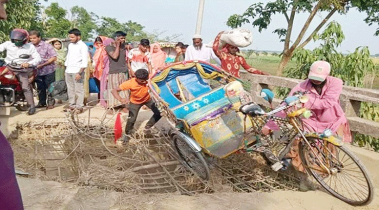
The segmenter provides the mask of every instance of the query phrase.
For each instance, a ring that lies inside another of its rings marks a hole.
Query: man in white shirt
[[[68,32],[70,41],[71,42],[68,46],[68,51],[65,63],[66,68],[65,73],[65,77],[67,86],[67,90],[69,99],[69,108],[72,110],[76,110],[80,113],[83,112],[84,100],[84,74],[88,64],[88,48],[85,43],[81,39],[81,33],[78,29],[74,28]]]
[[[26,43],[28,39],[29,35],[27,31],[23,29],[14,29],[11,33],[11,41],[7,41],[0,45],[0,52],[7,51],[7,55],[4,60],[7,65],[13,62],[14,63],[18,64],[25,69],[23,72],[14,72],[21,85],[24,95],[29,107],[28,114],[32,115],[36,112],[34,102],[32,89],[30,84],[34,78],[29,81],[29,77],[32,73],[34,69],[32,66],[37,66],[41,60],[40,56],[35,47],[31,43]],[[24,54],[28,55],[31,57],[27,59],[20,59],[19,57]],[[3,75],[9,70],[13,70],[8,65],[7,69],[2,72]]]
[[[188,46],[188,47],[185,54],[185,61],[195,60],[199,60],[204,61],[209,63],[211,59],[215,61],[218,65],[221,65],[221,61],[220,60],[214,53],[212,49],[213,48],[209,48],[204,45],[203,46],[201,35],[199,35],[197,34],[193,36],[193,45]]]

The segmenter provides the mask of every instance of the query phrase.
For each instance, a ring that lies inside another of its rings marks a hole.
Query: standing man
[[[128,57],[129,59],[128,63],[129,75],[131,77],[135,77],[135,72],[140,69],[147,69],[150,75],[152,73],[151,56],[149,52],[150,48],[150,43],[148,39],[141,39],[140,43],[138,48],[135,48],[129,51]]]
[[[17,182],[14,165],[13,152],[11,147],[9,143],[0,130],[0,191],[0,209],[4,209],[23,210],[23,204],[21,195],[19,187]],[[0,0],[0,20],[7,20],[7,15],[4,8],[4,4],[8,2],[8,0]]]
[[[41,62],[37,66],[37,76],[36,80],[35,80],[37,84],[39,101],[36,108],[41,108],[46,107],[46,109],[53,109],[55,100],[50,94],[47,96],[47,90],[50,84],[55,81],[55,64],[54,64],[57,59],[57,54],[52,45],[45,42],[41,40],[41,35],[39,31],[34,30],[29,32],[30,41],[35,47],[41,58]]]
[[[124,104],[122,103],[113,96],[111,92],[114,88],[118,87],[129,78],[127,62],[126,57],[127,56],[126,52],[127,52],[125,45],[125,38],[127,34],[121,31],[116,31],[113,36],[115,41],[109,45],[105,47],[109,60],[109,70],[107,86],[107,93],[108,99],[107,108],[111,108],[119,106]],[[128,91],[121,91],[120,94],[122,98],[128,98]]]
[[[221,65],[221,61],[220,60],[214,53],[212,49],[205,46],[204,45],[202,42],[202,40],[201,35],[196,34],[196,35],[193,36],[193,45],[189,46],[188,47],[185,52],[185,61],[195,60],[199,60],[204,61],[209,63],[212,58],[218,65]]]
[[[84,100],[84,74],[88,64],[88,48],[86,44],[81,40],[81,33],[78,29],[74,28],[68,32],[70,41],[71,42],[68,46],[68,51],[65,63],[66,68],[65,75],[66,82],[67,86],[69,101],[69,109],[75,110],[79,113],[83,112]]]

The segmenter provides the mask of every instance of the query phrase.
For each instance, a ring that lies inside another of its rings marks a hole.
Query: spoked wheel
[[[307,137],[312,146],[310,147],[304,142],[299,143],[299,154],[303,164],[307,170],[317,181],[325,189],[334,196],[345,202],[355,206],[360,206],[369,204],[373,198],[373,186],[365,168],[355,156],[343,146],[339,147],[329,143],[325,145],[317,138],[313,138]],[[324,166],[331,172],[328,173]]]
[[[191,171],[195,172],[198,176],[204,180],[209,180],[210,174],[208,165],[205,160],[203,154],[200,152],[198,152],[191,148],[191,147],[184,139],[177,135],[174,135],[173,138],[175,147],[180,157],[183,161],[183,164]]]

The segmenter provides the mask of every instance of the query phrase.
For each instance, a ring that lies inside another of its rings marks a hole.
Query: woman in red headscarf
[[[268,74],[262,71],[256,69],[247,64],[246,60],[241,56],[236,54],[239,52],[239,48],[235,46],[228,44],[225,45],[222,50],[219,49],[219,45],[221,36],[224,32],[225,31],[221,31],[216,37],[213,45],[213,49],[216,55],[220,58],[221,62],[221,68],[234,76],[238,78],[240,78],[240,76],[239,71],[241,66],[247,71],[253,74],[268,75]]]
[[[94,45],[96,49],[96,50],[93,57],[94,73],[94,77],[98,79],[99,80],[101,80],[103,69],[104,71],[104,59],[107,55],[104,44],[102,43],[108,38],[104,36],[100,36],[95,39]]]

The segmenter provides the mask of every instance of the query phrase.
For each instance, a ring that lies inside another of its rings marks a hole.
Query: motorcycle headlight
[[[7,74],[9,75],[4,75],[5,78],[9,79],[13,79],[13,75],[11,75]]]

